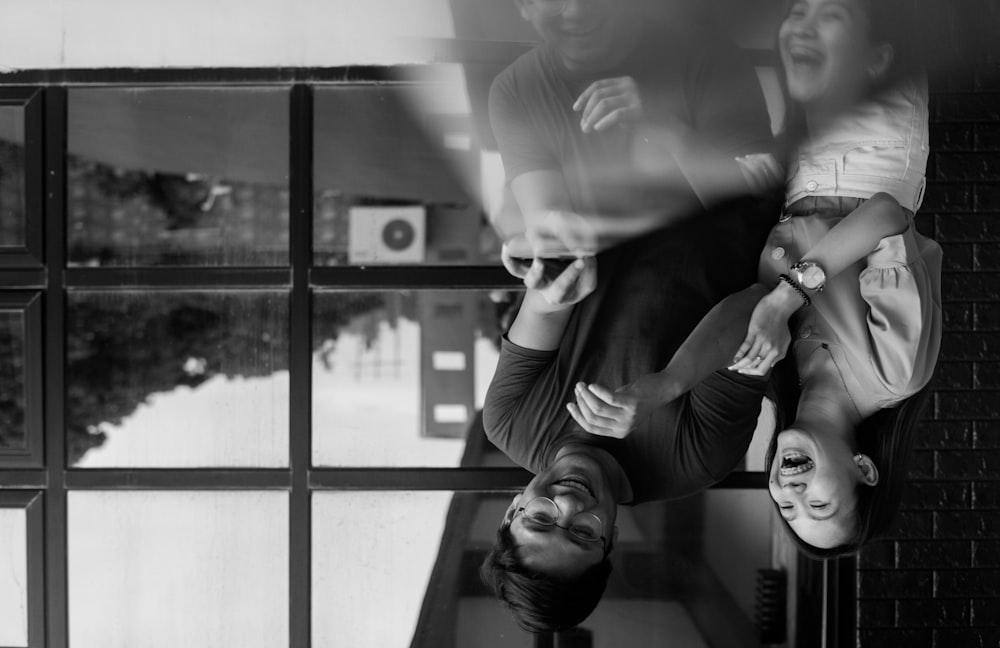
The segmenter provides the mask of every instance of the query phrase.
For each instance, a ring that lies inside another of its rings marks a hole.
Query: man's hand
[[[746,337],[737,352],[729,369],[742,374],[764,376],[774,364],[784,358],[791,340],[788,324],[789,318],[803,303],[801,297],[784,282],[780,282],[776,288],[762,298],[757,304],[751,316]]]
[[[577,383],[575,390],[576,402],[567,404],[567,409],[576,422],[588,433],[621,439],[629,435],[656,407],[672,400],[676,395],[672,393],[669,380],[665,373],[654,373],[643,376],[634,382],[615,391],[597,384]]]
[[[603,131],[614,126],[631,126],[643,118],[643,108],[638,86],[632,77],[626,76],[599,80],[588,86],[573,105],[573,111],[582,112],[581,127],[583,132]]]
[[[520,278],[528,289],[540,292],[550,306],[562,308],[579,302],[595,289],[597,281],[596,236],[585,218],[570,212],[550,211],[543,218],[530,220],[527,234],[516,236],[503,244],[501,251],[501,259],[504,266],[513,276]]]

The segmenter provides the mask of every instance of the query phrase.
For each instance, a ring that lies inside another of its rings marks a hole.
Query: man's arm
[[[723,300],[708,313],[678,349],[666,367],[659,372],[643,376],[634,382],[615,391],[598,384],[577,384],[576,402],[567,406],[571,415],[589,433],[617,438],[623,438],[633,431],[654,409],[679,397],[719,370],[732,363],[733,356],[746,334],[749,319],[757,303],[768,291],[762,284],[756,284]]]
[[[522,304],[506,336],[513,343],[524,348],[541,351],[550,351],[558,348],[567,324],[572,313],[572,308],[554,308],[538,291],[528,290]]]
[[[678,424],[678,433],[683,439],[681,443],[685,455],[694,455],[713,480],[720,480],[735,467],[746,453],[756,427],[769,380],[763,377],[743,375],[724,370],[714,373],[700,383],[690,392]]]

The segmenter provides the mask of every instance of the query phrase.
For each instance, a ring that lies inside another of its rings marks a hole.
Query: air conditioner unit
[[[425,208],[421,206],[408,206],[404,207],[351,207],[349,211],[349,263],[358,265],[375,264],[416,264],[424,262],[426,251],[426,215]]]

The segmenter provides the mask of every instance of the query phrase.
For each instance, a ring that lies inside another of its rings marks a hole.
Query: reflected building
[[[22,242],[24,238],[24,228],[25,188],[23,183],[24,173],[24,150],[22,145],[0,139],[0,244],[7,245]]]

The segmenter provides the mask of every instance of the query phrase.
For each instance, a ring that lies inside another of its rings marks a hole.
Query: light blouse
[[[925,173],[929,150],[928,127],[928,93],[926,77],[919,75],[905,78],[871,98],[857,103],[825,127],[812,134],[791,159],[785,192],[787,205],[808,196],[837,196],[859,198],[869,198],[879,192],[889,193],[905,208],[914,213],[920,208],[925,185]]]
[[[908,226],[903,233],[883,238],[866,258],[827,280],[824,291],[809,293],[813,305],[800,308],[792,318],[792,350],[801,379],[806,380],[811,370],[829,363],[817,362],[812,354],[823,353],[830,355],[861,418],[866,418],[878,410],[898,403],[922,389],[931,379],[940,347],[942,330],[941,279],[942,250],[938,244],[915,230],[911,213],[907,210]],[[773,228],[759,259],[759,279],[769,286],[777,285],[779,274],[791,274],[789,269],[844,217],[865,201],[853,198],[817,197],[802,199],[786,207],[777,225]]]

